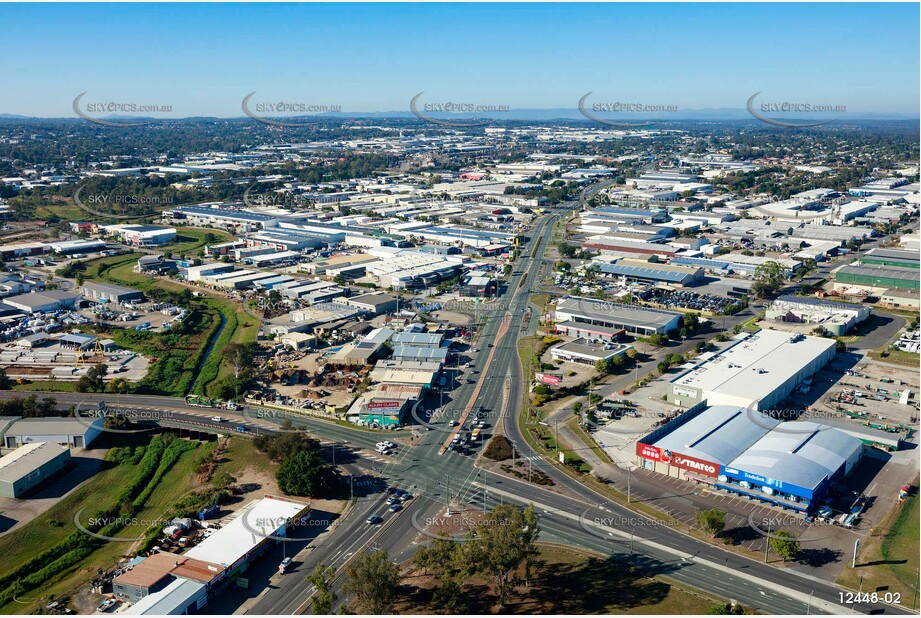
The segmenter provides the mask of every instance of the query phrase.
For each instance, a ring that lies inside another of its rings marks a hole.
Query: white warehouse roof
[[[740,406],[711,406],[693,418],[655,442],[654,446],[700,459],[726,465],[780,423],[776,420]]]
[[[701,398],[706,398],[714,405],[745,405],[765,399],[781,389],[811,363],[829,354],[833,355],[837,342],[832,339],[800,335],[770,330],[763,330],[751,335],[739,335],[735,344],[719,353],[703,358],[699,357],[696,366],[672,381],[674,388],[683,387],[701,389]]]

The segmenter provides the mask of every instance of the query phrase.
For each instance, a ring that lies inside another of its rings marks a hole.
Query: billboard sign
[[[396,400],[394,401],[372,401],[367,404],[368,411],[376,413],[388,413],[386,412],[394,413],[398,412],[402,407],[404,401]]]
[[[540,382],[547,385],[551,385],[556,386],[561,383],[561,377],[549,374],[543,373],[535,373],[535,378]]]
[[[662,450],[658,447],[637,442],[636,447],[636,454],[642,458],[652,460],[654,461],[667,462],[668,458]]]
[[[677,467],[688,471],[697,473],[716,478],[720,473],[720,465],[715,463],[684,455],[677,453],[673,453],[671,457],[671,464]]]

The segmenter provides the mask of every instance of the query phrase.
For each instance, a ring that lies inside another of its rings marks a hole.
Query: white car
[[[219,422],[224,422],[224,420],[226,420],[219,416],[215,416],[210,419],[212,422],[216,422],[221,423]]]

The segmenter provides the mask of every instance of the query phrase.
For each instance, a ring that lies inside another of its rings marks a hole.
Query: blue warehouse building
[[[863,454],[864,446],[861,440],[842,431],[821,424],[797,421],[780,424],[756,442],[722,469],[722,473],[718,478],[717,486],[740,495],[747,496],[807,514],[812,513],[824,503],[830,489],[850,472]]]

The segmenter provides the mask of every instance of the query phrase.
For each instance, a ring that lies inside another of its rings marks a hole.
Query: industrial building
[[[711,482],[719,476],[721,466],[727,464],[781,422],[766,415],[755,415],[743,407],[722,405],[707,407],[707,402],[702,402],[637,442],[636,451],[644,468],[686,480]]]
[[[147,225],[141,225],[119,224],[117,225],[109,225],[99,226],[108,234],[114,236],[119,240],[126,244],[139,247],[148,246],[154,246],[164,244],[171,242],[176,239],[177,231],[175,228]]]
[[[147,557],[131,562],[122,574],[114,578],[112,584],[114,594],[119,598],[135,603],[148,596],[165,589],[173,582],[180,578],[199,582],[210,587],[222,579],[225,569],[220,565],[193,559],[186,556],[167,553],[154,553]]]
[[[919,256],[918,252],[901,249],[890,249],[874,248],[860,255],[860,265],[873,265],[888,266],[919,269]]]
[[[364,265],[367,272],[379,286],[396,290],[405,289],[416,289],[435,286],[439,282],[451,279],[462,274],[466,269],[457,258],[450,258],[413,251],[399,253],[378,261]]]
[[[413,332],[404,332],[395,333],[391,338],[391,341],[395,347],[403,345],[436,349],[441,348],[444,338],[443,333]]]
[[[248,568],[250,562],[261,554],[268,546],[279,543],[276,537],[285,537],[289,527],[307,518],[310,512],[309,504],[271,497],[267,497],[250,502],[230,522],[222,522],[222,527],[183,554],[188,558],[225,567],[227,578],[234,578]]]
[[[619,261],[615,263],[605,263],[595,264],[602,277],[613,278],[623,278],[629,282],[636,282],[652,284],[664,284],[678,286],[686,286],[699,282],[703,277],[703,269],[699,267],[692,267],[665,265],[650,263],[637,264],[624,261]]]
[[[136,301],[141,301],[145,298],[143,292],[135,289],[108,283],[98,282],[84,282],[82,288],[82,292],[85,297],[102,302],[112,302],[116,303]]]
[[[809,297],[800,297],[789,295],[784,295],[773,301],[766,311],[766,318],[775,321],[791,323],[800,323],[825,327],[832,335],[839,336],[844,335],[854,327],[868,318],[871,311],[869,307],[861,305],[830,301]]]
[[[392,358],[398,361],[410,361],[437,362],[444,365],[449,352],[448,348],[434,348],[409,345],[400,345],[394,347]]]
[[[87,448],[103,431],[104,418],[100,416],[93,418],[71,417],[44,417],[13,420],[2,434],[4,447],[11,448],[41,442],[46,442],[70,446],[76,448]]]
[[[395,296],[384,293],[373,292],[349,298],[344,301],[348,306],[354,307],[375,316],[392,313],[398,311],[399,299]]]
[[[558,324],[572,322],[580,325],[601,326],[609,329],[622,330],[638,335],[665,334],[680,327],[681,314],[676,312],[638,307],[630,305],[579,297],[570,297],[566,296],[557,301],[554,319]]]
[[[609,361],[616,357],[623,357],[633,346],[621,344],[594,344],[588,340],[579,338],[571,342],[564,343],[551,349],[551,356],[554,361],[561,361],[592,365],[601,360]]]
[[[830,488],[850,472],[863,453],[863,441],[827,425],[798,421],[782,422],[752,410],[732,405],[707,406],[707,402],[701,402],[667,424],[658,428],[637,442],[636,453],[643,468],[681,479],[709,485],[751,499],[808,515],[823,504]]]
[[[56,253],[67,255],[79,253],[87,253],[106,249],[106,242],[99,240],[70,240],[64,241],[54,242],[50,244],[51,250]]]
[[[204,278],[215,274],[231,272],[235,269],[234,265],[222,263],[210,263],[187,267],[185,270],[185,276],[188,281],[193,282],[200,281]]]
[[[162,212],[163,219],[183,222],[195,226],[210,226],[226,228],[235,231],[246,231],[255,230],[267,227],[279,219],[269,215],[238,210],[229,210],[216,207],[198,206],[185,206],[170,210],[166,210]]]
[[[717,486],[737,494],[750,497],[808,514],[823,504],[830,488],[847,475],[863,454],[864,446],[861,440],[836,429],[816,423],[795,421],[781,424],[770,431],[723,468]]]
[[[31,293],[8,297],[3,302],[27,313],[34,314],[55,311],[61,309],[73,309],[81,296],[68,292],[56,290],[50,290],[37,293]]]
[[[769,409],[783,400],[832,359],[836,352],[836,342],[832,339],[793,334],[769,330],[761,330],[754,334],[741,333],[732,338],[730,346],[719,351],[701,354],[685,365],[686,369],[670,383],[667,398],[677,406],[691,407],[705,400],[711,405],[732,405],[762,410]]]
[[[841,267],[835,271],[835,280],[834,289],[839,290],[855,289],[865,291],[869,293],[879,293],[890,288],[917,290],[921,289],[921,279],[918,268],[910,268],[889,266],[865,265],[850,264]]]
[[[169,583],[163,590],[149,594],[127,609],[123,613],[127,615],[150,615],[154,616],[171,615],[184,615],[198,613],[208,600],[208,591],[206,585],[193,580],[182,578],[177,578]]]
[[[70,459],[70,450],[66,447],[51,442],[35,442],[19,447],[14,451],[0,458],[0,497],[11,498],[19,498],[38,485],[51,477],[67,466]]]

